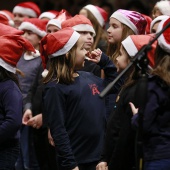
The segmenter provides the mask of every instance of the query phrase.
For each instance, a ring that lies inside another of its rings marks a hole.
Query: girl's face
[[[30,18],[26,15],[25,15],[18,13],[14,13],[14,20],[13,18],[14,23],[14,27],[17,28],[20,26],[24,19],[25,18]]]
[[[41,38],[36,34],[29,30],[24,30],[24,32],[23,37],[29,41],[33,46],[35,49],[39,50],[39,45]]]
[[[58,31],[59,29],[57,26],[53,25],[48,25],[46,32],[49,33],[53,33]]]
[[[82,68],[83,66],[84,68],[85,56],[87,52],[85,48],[84,47],[85,41],[84,37],[80,36],[80,37],[77,42],[77,47],[75,53],[76,56],[75,61],[75,69],[78,70]]]
[[[83,31],[79,32],[81,31],[77,32],[82,36],[80,37],[83,37],[85,41],[84,43],[84,47],[88,52],[90,50],[92,46],[94,41],[93,34],[93,33],[85,31]]]
[[[110,18],[110,20],[109,25],[110,25],[108,29],[107,28],[108,37],[108,41],[109,43],[114,44],[120,42],[122,37],[123,28],[121,22],[120,23],[117,19],[113,18]]]
[[[120,52],[117,58],[116,57],[116,62],[117,72],[120,72],[126,68],[130,61],[129,57],[127,53],[121,44],[120,51]]]
[[[151,33],[156,33],[158,26],[160,22],[159,20],[158,22],[156,22],[153,26],[151,30]]]
[[[153,10],[152,11],[152,18],[154,19],[159,16],[162,15],[161,11],[159,10],[157,6],[154,6]]]

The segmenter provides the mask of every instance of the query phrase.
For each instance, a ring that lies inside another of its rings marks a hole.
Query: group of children
[[[0,131],[0,169],[17,170],[25,170],[30,169],[39,170],[50,170],[54,169],[63,170],[132,170],[136,168],[136,136],[139,126],[139,114],[142,109],[143,119],[143,126],[142,133],[144,170],[170,170],[170,131],[170,110],[169,106],[170,98],[169,88],[170,84],[169,68],[170,64],[170,28],[167,28],[145,53],[147,63],[146,70],[147,74],[146,103],[143,109],[140,104],[139,83],[143,65],[134,63],[127,73],[117,81],[110,91],[108,95],[103,98],[99,97],[100,93],[131,63],[142,47],[148,44],[155,37],[156,33],[162,30],[170,21],[170,9],[163,9],[170,6],[170,1],[160,1],[155,4],[153,11],[153,20],[148,21],[145,15],[138,12],[122,9],[115,10],[109,18],[109,28],[105,31],[104,26],[108,16],[106,10],[91,4],[82,7],[79,14],[72,16],[64,10],[58,11],[51,10],[41,13],[39,8],[34,2],[25,2],[17,4],[13,10],[13,18],[14,26],[1,24],[0,31],[1,46],[0,53]],[[147,34],[149,28],[151,34]]]

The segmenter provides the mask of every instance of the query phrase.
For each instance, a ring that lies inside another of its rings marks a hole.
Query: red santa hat
[[[107,13],[104,9],[99,7],[100,6],[94,6],[96,5],[88,4],[90,5],[86,5],[86,6],[82,8],[89,10],[94,16],[102,27],[104,26],[108,18],[108,14]]]
[[[170,27],[168,27],[158,38],[158,43],[161,48],[165,51],[169,53],[170,53]],[[163,20],[159,23],[157,30],[157,32],[160,32],[166,25],[170,23],[170,18]]]
[[[42,59],[44,68],[46,68],[46,64],[48,60],[48,57],[51,58],[63,55],[67,53],[75,44],[78,40],[80,36],[80,34],[75,31],[70,27],[66,27],[68,28],[64,28],[54,33],[48,34],[41,40],[40,48],[41,54]]]
[[[0,23],[2,23],[6,25],[14,26],[14,21],[13,20],[14,16],[10,11],[6,10],[1,10],[0,13]]]
[[[147,15],[143,14],[141,15],[144,17],[147,22],[147,24],[145,30],[145,34],[150,34],[150,27],[152,20],[152,18]]]
[[[121,22],[122,23],[126,25],[133,30],[135,34],[145,34],[145,31],[147,23],[146,20],[139,12],[127,10],[120,9],[116,11],[111,15],[110,19],[111,18],[114,18]]]
[[[12,35],[10,34],[15,35],[21,35],[25,33],[22,31],[7,25],[0,23],[0,36],[7,35]]]
[[[46,31],[46,25],[48,21],[49,20],[43,20],[36,18],[25,18],[21,25],[20,25],[18,29],[21,30],[29,30],[33,32],[41,37],[43,37],[47,34]]]
[[[29,16],[30,17],[37,18],[40,14],[41,13],[40,9],[37,4],[36,4],[33,2],[22,2],[18,4],[14,7],[13,12],[14,13],[18,13]]]
[[[146,34],[148,35],[132,35],[128,36],[125,40],[122,41],[122,44],[123,46],[127,52],[129,56],[133,58],[142,47],[150,42],[154,37],[154,35],[150,34]],[[154,53],[156,48],[157,42],[156,40],[152,45],[152,49],[148,51],[147,55],[149,62],[149,64],[152,68],[154,65]]]
[[[81,31],[79,32],[83,31],[92,32],[94,37],[95,35],[96,34],[92,24],[90,20],[84,16],[82,15],[75,15],[75,16],[71,18],[66,20],[67,21],[62,22],[62,28],[68,27],[72,27],[75,31]]]
[[[165,0],[157,2],[155,6],[158,8],[163,15],[167,15],[170,16],[170,1],[169,0],[165,1],[167,0]]]
[[[40,14],[39,19],[46,18],[50,19],[54,19],[59,13],[58,11],[54,10],[51,10],[41,13],[41,16]]]
[[[49,25],[53,25],[59,28],[60,30],[61,28],[61,21],[57,19],[50,19],[47,24],[46,27],[46,29]]]
[[[16,65],[23,53],[23,52],[27,51],[31,51],[35,52],[35,51],[34,47],[30,44],[30,42],[22,37],[23,36],[17,35],[3,35],[5,36],[0,36],[0,47],[1,45],[0,52],[0,66],[1,66],[7,70],[13,73],[16,73]]]
[[[154,19],[153,20],[151,23],[150,28],[150,32],[152,32],[152,29],[155,23],[159,22],[165,19],[168,19],[170,17],[166,15],[161,15],[159,16]]]
[[[71,15],[67,10],[63,9],[58,13],[58,16],[57,14],[56,19],[60,20],[62,22],[73,17]]]

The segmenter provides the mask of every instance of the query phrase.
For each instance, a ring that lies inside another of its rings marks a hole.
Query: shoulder
[[[0,87],[1,91],[0,89],[1,96],[3,94],[10,93],[12,97],[12,94],[17,94],[18,96],[22,96],[21,92],[19,88],[14,81],[10,80],[5,80],[7,81],[0,82]]]

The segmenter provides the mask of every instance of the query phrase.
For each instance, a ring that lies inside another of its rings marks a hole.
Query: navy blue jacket
[[[170,92],[169,88],[162,80],[155,76],[149,78],[147,96],[147,101],[144,113],[143,127],[144,153],[144,158],[147,162],[147,160],[164,159],[170,159]],[[133,126],[137,127],[138,125],[138,114],[137,114],[133,116],[132,121]]]
[[[17,85],[11,80],[8,80],[0,82],[0,147],[3,147],[3,144],[5,144],[9,141],[15,141],[19,140],[19,130],[22,123],[22,95]]]
[[[104,80],[100,78],[89,72],[79,71],[79,76],[75,78],[75,82],[71,85],[67,85],[54,82],[51,82],[46,85],[44,95],[44,105],[45,109],[44,113],[48,116],[48,121],[52,136],[54,140],[58,157],[59,162],[62,170],[68,169],[69,170],[75,168],[78,164],[94,162],[99,161],[104,139],[106,123],[106,113],[105,100],[99,97],[100,92],[104,89],[106,85],[106,81],[112,81],[117,75],[116,69],[112,62],[109,58],[104,55],[103,54],[100,63],[101,68],[105,71],[106,79]]]

